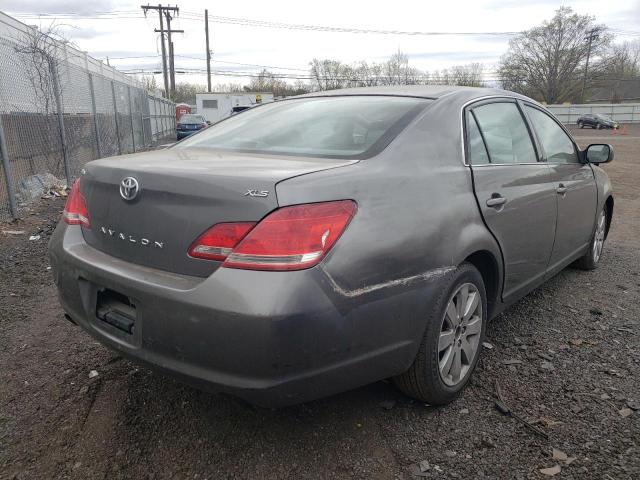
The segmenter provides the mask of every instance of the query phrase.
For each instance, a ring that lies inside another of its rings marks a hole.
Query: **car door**
[[[560,124],[544,110],[532,104],[525,104],[525,110],[540,145],[544,158],[549,166],[556,193],[557,209],[557,218],[556,237],[549,267],[550,272],[553,273],[582,254],[590,242],[595,223],[597,204],[597,188],[593,171],[589,164],[580,163],[576,145]]]
[[[474,185],[477,200],[486,223],[500,245],[504,264],[504,281],[503,298],[505,302],[525,294],[544,279],[554,242],[557,206],[555,188],[551,180],[548,165],[540,160],[535,144],[524,118],[520,105],[514,99],[494,99],[470,105],[466,110],[468,159],[473,173]]]

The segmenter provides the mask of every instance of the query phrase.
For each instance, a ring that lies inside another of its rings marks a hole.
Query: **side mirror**
[[[613,149],[611,145],[605,144],[590,144],[585,151],[585,158],[588,163],[597,164],[606,163],[611,162],[614,158],[614,153]]]

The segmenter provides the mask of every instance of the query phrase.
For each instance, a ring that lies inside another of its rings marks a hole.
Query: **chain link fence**
[[[9,221],[20,216],[29,198],[32,185],[55,177],[69,185],[89,160],[143,150],[175,134],[175,105],[168,100],[150,95],[135,82],[126,78],[119,80],[107,76],[100,73],[102,65],[77,50],[57,45],[55,40],[38,37],[36,31],[23,33],[9,38],[0,32],[0,176],[0,222]]]

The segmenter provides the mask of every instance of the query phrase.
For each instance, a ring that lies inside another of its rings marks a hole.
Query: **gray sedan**
[[[590,270],[597,267],[612,218],[614,202],[608,175],[598,166],[614,158],[610,145],[598,144],[581,151],[567,131],[543,106],[528,98],[502,90],[430,86],[357,89],[322,92],[258,106],[164,150],[105,159],[88,163],[73,188],[49,248],[53,271],[67,318],[122,355],[176,376],[202,388],[233,394],[258,405],[275,406],[300,403],[390,377],[405,394],[434,405],[451,402],[468,382],[479,358],[487,321],[571,263]]]

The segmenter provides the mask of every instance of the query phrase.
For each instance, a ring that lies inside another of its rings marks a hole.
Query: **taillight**
[[[68,197],[63,213],[63,218],[66,223],[72,225],[81,225],[86,228],[90,228],[90,224],[88,211],[85,199],[80,191],[80,179],[77,179],[74,183]]]
[[[357,210],[355,202],[348,200],[289,206],[274,211],[257,224],[240,242],[226,258],[222,267],[258,270],[298,270],[311,267],[319,263],[329,251],[344,231]]]
[[[233,223],[222,223],[215,225],[202,234],[191,246],[188,253],[192,257],[206,259],[224,261],[233,249],[245,236],[254,226],[255,222],[235,222]]]

